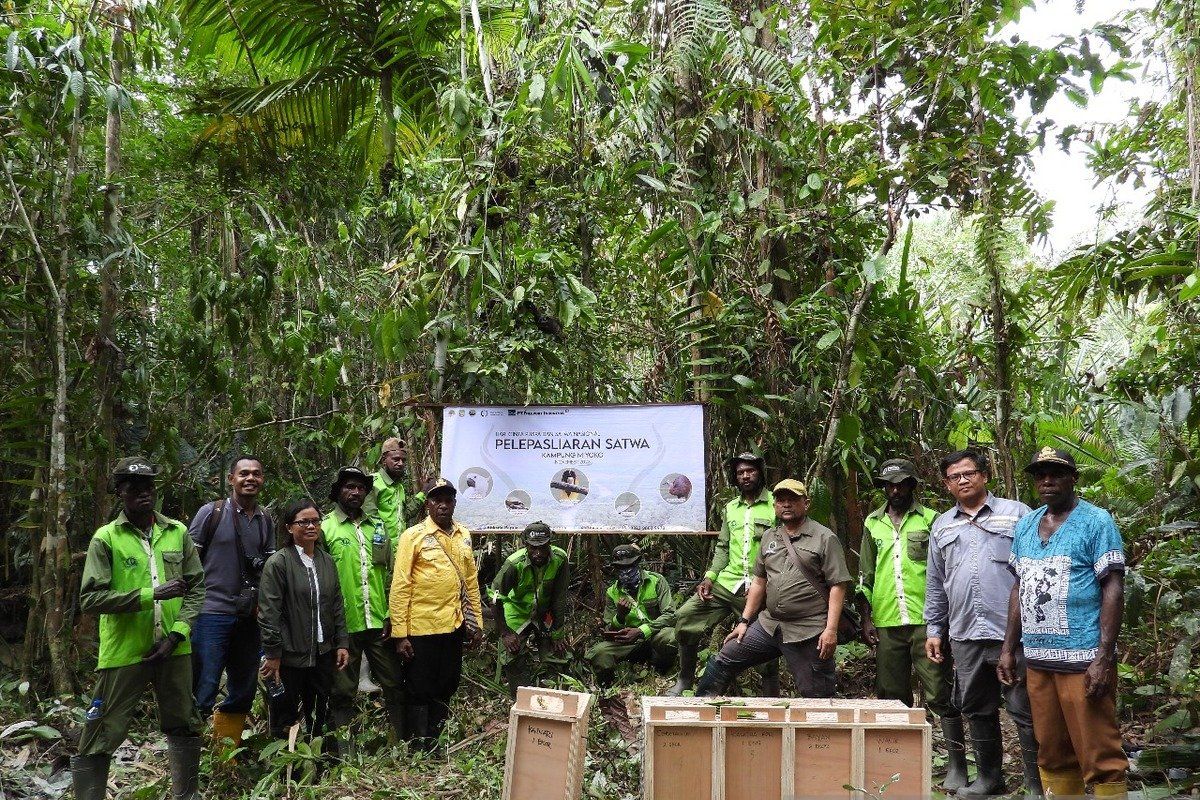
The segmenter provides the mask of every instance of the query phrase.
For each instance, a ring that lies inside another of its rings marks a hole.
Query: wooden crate
[[[704,800],[790,800],[862,796],[843,787],[848,786],[875,791],[898,773],[901,778],[887,787],[886,798],[928,797],[931,780],[930,728],[921,709],[910,709],[895,701],[824,699],[724,698],[643,698],[645,737],[643,796],[655,800],[695,799]]]
[[[516,700],[511,710],[506,755],[503,800],[578,800],[581,794],[589,717],[593,698],[591,694],[519,686]]]

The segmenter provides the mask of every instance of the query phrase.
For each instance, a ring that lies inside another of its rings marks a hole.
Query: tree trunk
[[[383,149],[383,162],[380,169],[380,182],[383,195],[389,195],[395,172],[396,126],[393,87],[393,75],[391,66],[387,66],[382,69],[380,77],[380,89],[381,111],[383,119],[382,131]]]

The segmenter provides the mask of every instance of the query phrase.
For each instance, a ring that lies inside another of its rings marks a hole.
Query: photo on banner
[[[459,488],[456,520],[477,531],[519,529],[538,519],[559,530],[700,532],[706,530],[705,455],[703,409],[699,404],[584,407],[554,406],[457,406],[444,408],[441,462],[442,474]]]

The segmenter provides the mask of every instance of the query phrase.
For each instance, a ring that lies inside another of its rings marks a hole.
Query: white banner
[[[698,404],[663,406],[623,406],[584,408],[557,406],[529,407],[478,406],[444,408],[441,473],[459,489],[455,518],[474,531],[519,529],[539,519],[556,530],[669,531],[702,531],[706,530],[703,410]]]

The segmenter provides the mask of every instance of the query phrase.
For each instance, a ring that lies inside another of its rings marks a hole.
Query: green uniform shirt
[[[566,592],[569,581],[569,567],[566,552],[557,546],[551,546],[551,556],[546,565],[540,570],[531,565],[526,548],[518,549],[507,558],[492,583],[492,601],[503,605],[505,622],[510,631],[517,633],[532,620],[536,620],[545,627],[561,635],[566,618]],[[550,624],[545,624],[546,614],[550,614]]]
[[[347,632],[351,634],[370,629],[382,629],[388,614],[388,591],[397,539],[389,535],[382,520],[377,516],[364,514],[356,521],[351,521],[339,505],[322,520],[322,544],[334,560],[344,601]]]
[[[924,624],[927,561],[931,526],[938,514],[934,511],[914,502],[897,528],[887,513],[886,504],[866,517],[860,556],[861,577],[859,590],[871,606],[872,620],[877,627]]]
[[[724,520],[706,577],[718,583],[735,595],[739,594],[748,587],[752,576],[752,568],[757,558],[762,534],[776,524],[772,494],[764,488],[754,503],[747,503],[740,495],[725,506]]]
[[[648,640],[654,632],[674,626],[675,605],[673,595],[666,579],[659,573],[643,570],[642,581],[635,597],[623,591],[616,581],[607,589],[603,620],[610,629],[638,627]],[[619,619],[618,603],[622,597],[629,598],[633,604],[623,619]]]
[[[183,523],[157,514],[149,536],[130,523],[123,511],[114,521],[98,529],[91,540],[85,561],[80,592],[81,611],[100,614],[98,670],[139,663],[156,642],[172,631],[184,636],[172,655],[190,654],[190,629],[202,607],[205,591],[203,569],[196,549]],[[155,602],[153,598],[154,587],[181,576],[187,581],[188,589],[184,597]]]
[[[407,501],[406,491],[401,483],[392,479],[385,469],[380,468],[373,477],[373,489],[364,503],[363,512],[365,517],[378,516],[382,521],[389,538],[394,542],[402,531],[408,527],[405,517]]]
[[[759,623],[771,636],[782,630],[782,641],[786,643],[801,642],[819,635],[826,627],[828,603],[823,592],[809,581],[805,574],[792,563],[791,556],[781,537],[788,535],[787,529],[781,525],[763,535],[763,545],[752,574],[766,580],[766,594],[763,608],[758,617]],[[828,587],[852,582],[840,540],[831,530],[807,517],[791,540],[798,558],[803,560],[811,572],[821,576]]]

